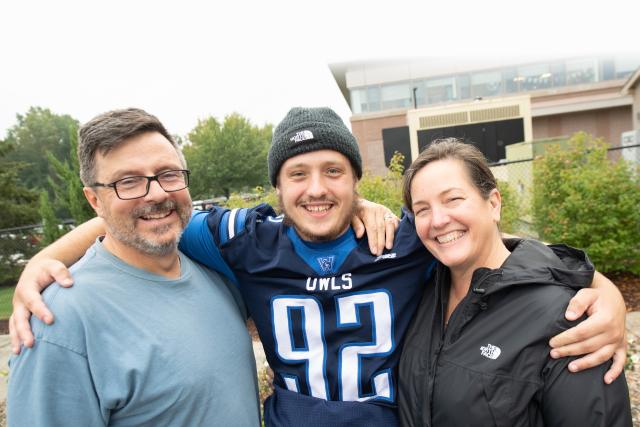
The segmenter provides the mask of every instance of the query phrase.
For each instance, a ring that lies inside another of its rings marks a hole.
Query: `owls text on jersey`
[[[337,401],[363,401],[395,405],[396,375],[402,338],[418,302],[421,288],[435,262],[415,235],[413,223],[405,216],[400,224],[393,248],[378,258],[370,253],[365,239],[358,241],[351,230],[332,242],[314,243],[302,241],[293,228],[285,226],[269,206],[261,205],[253,209],[227,210],[216,208],[209,213],[195,213],[181,241],[181,250],[195,259],[227,275],[238,284],[258,330],[269,363],[275,374],[274,382],[284,388],[318,398]]]

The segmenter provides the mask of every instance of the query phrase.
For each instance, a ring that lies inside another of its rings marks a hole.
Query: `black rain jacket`
[[[511,254],[499,269],[480,268],[474,272],[469,292],[453,312],[446,327],[444,321],[450,283],[449,269],[440,264],[432,281],[426,288],[421,302],[406,336],[400,364],[398,405],[402,424],[408,426],[631,426],[629,395],[623,374],[610,386],[602,380],[610,362],[577,374],[566,370],[571,358],[555,360],[549,357],[549,338],[577,323],[566,321],[564,315],[567,304],[578,288],[590,286],[594,267],[583,252],[563,245],[554,245],[550,248],[536,241],[512,239],[504,241]]]

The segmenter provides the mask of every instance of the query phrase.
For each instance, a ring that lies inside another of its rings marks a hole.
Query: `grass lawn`
[[[11,315],[12,309],[12,299],[15,286],[10,286],[6,287],[0,287],[0,319],[7,319]]]

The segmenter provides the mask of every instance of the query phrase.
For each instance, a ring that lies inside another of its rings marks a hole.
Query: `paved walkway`
[[[8,360],[11,354],[9,335],[0,335],[0,402],[4,401],[6,398],[8,379],[9,368],[8,365]]]
[[[627,313],[627,319],[626,317],[627,327],[627,332],[630,339],[633,335],[634,340],[640,340],[640,311],[636,311],[638,312],[633,312]]]

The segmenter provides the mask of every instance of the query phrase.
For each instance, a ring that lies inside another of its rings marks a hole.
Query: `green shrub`
[[[256,206],[261,203],[266,203],[272,206],[276,210],[278,210],[278,200],[276,190],[272,187],[268,189],[259,186],[254,189],[252,194],[248,196],[233,192],[224,204],[224,206],[231,209],[236,208],[247,208]]]
[[[500,231],[507,233],[516,234],[519,229],[519,221],[522,216],[522,210],[520,198],[517,192],[507,181],[497,180],[498,188],[500,192],[502,201],[500,227]]]
[[[366,199],[386,206],[399,216],[401,212],[402,202],[402,177],[404,156],[397,151],[392,158],[389,167],[389,171],[386,176],[375,176],[366,171],[358,184],[358,191],[361,197]]]
[[[547,147],[544,157],[534,160],[533,210],[534,224],[541,239],[553,242],[561,242],[584,249],[589,255],[598,269],[606,272],[621,271],[640,273],[640,185],[638,170],[625,161],[611,162],[607,159],[607,145],[585,133],[576,133],[568,142],[568,148],[564,149],[557,146]]]

